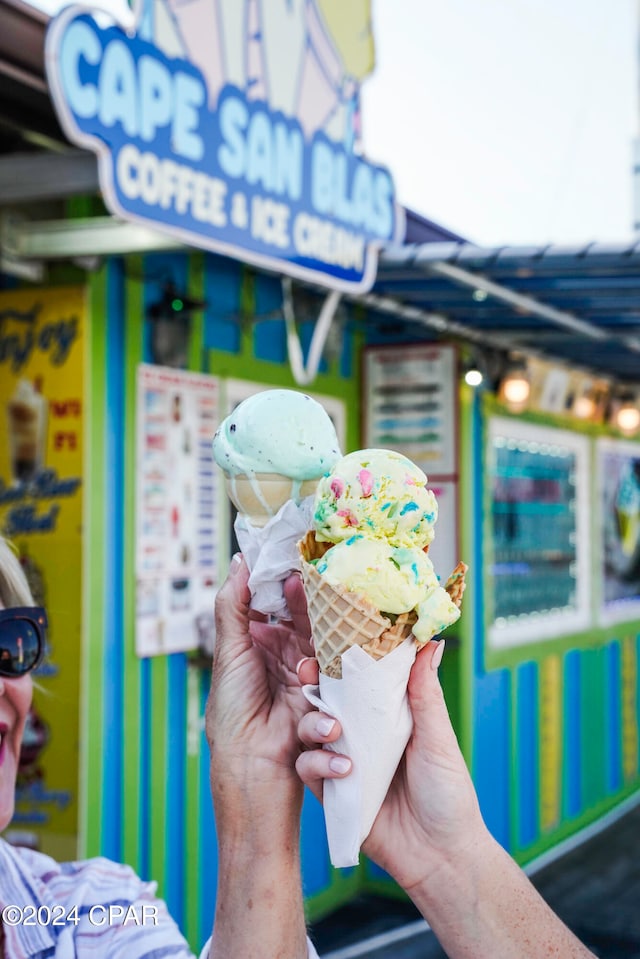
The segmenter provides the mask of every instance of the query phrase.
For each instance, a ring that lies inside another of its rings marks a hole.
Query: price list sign
[[[141,656],[158,655],[208,646],[213,629],[213,609],[217,576],[216,561],[216,479],[211,444],[218,421],[218,380],[211,376],[142,364],[138,369],[137,396],[136,531],[136,652]]]
[[[365,430],[366,446],[376,448],[389,448],[399,451],[421,467],[428,476],[451,477],[456,473],[456,353],[454,347],[434,345],[418,345],[410,347],[372,348],[365,353],[366,415]]]
[[[488,512],[491,524],[489,569],[491,573],[492,614],[489,632],[490,644],[499,647],[512,646],[586,628],[590,619],[589,592],[589,527],[587,469],[588,444],[584,438],[565,431],[544,428],[511,420],[495,418],[490,422],[488,457],[488,487],[491,499]]]

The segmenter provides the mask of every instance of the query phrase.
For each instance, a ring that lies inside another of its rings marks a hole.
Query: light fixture
[[[526,407],[530,394],[531,387],[527,367],[526,360],[523,358],[510,361],[506,375],[503,377],[500,390],[500,398],[513,412],[521,411]]]
[[[573,414],[580,419],[589,420],[594,417],[596,409],[594,399],[590,393],[586,393],[576,398],[573,405]]]
[[[620,399],[620,404],[615,414],[615,424],[621,432],[631,435],[637,432],[640,427],[640,411],[637,398],[633,393],[625,393]]]
[[[205,302],[195,300],[180,292],[173,282],[168,282],[164,285],[161,298],[148,307],[147,314],[152,323],[150,345],[153,363],[173,368],[186,369],[193,312],[206,306]]]
[[[482,371],[475,365],[471,365],[466,371],[464,375],[465,382],[470,386],[474,388],[478,387],[483,383],[484,377]]]

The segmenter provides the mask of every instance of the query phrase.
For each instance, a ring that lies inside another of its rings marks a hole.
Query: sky
[[[639,0],[372,0],[377,69],[362,87],[364,149],[369,159],[390,168],[401,204],[475,242],[487,245],[612,242],[631,238],[633,221],[633,148],[638,129],[638,39]],[[130,15],[125,0],[102,0],[84,4]],[[39,0],[34,4],[51,13],[64,4],[58,0]]]

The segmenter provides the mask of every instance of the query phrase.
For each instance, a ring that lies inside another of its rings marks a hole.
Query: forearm
[[[413,900],[432,928],[450,959],[548,959],[555,956],[564,959],[583,959],[594,956],[573,934],[545,902],[514,860],[488,834],[478,839],[476,848],[470,850],[459,863],[445,863],[430,874],[423,884],[410,891]]]
[[[297,787],[287,787],[277,795],[265,793],[262,804],[252,800],[247,804],[236,795],[216,804],[219,856],[218,886],[213,936],[210,959],[301,959],[307,959],[307,950],[300,871],[299,847],[300,796]]]

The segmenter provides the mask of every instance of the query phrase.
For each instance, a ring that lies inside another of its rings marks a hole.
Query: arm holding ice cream
[[[206,713],[206,731],[211,753],[211,782],[219,850],[218,892],[210,959],[276,959],[307,959],[308,953],[301,887],[299,852],[300,813],[303,789],[294,769],[299,747],[297,724],[307,707],[296,674],[296,663],[311,652],[304,594],[298,576],[289,577],[283,586],[293,622],[272,624],[249,610],[248,568],[239,556],[232,561],[230,573],[216,600],[217,637],[210,693]]]
[[[414,729],[399,767],[362,851],[383,867],[405,889],[433,930],[450,959],[548,959],[549,955],[570,959],[593,957],[543,900],[518,865],[492,837],[482,819],[477,797],[448,715],[437,672],[444,649],[444,640],[429,642],[417,655],[407,687]],[[308,750],[299,756],[295,767],[305,784],[322,800],[323,782],[348,778],[353,768],[349,757],[315,747],[336,742],[342,732],[339,722],[317,711],[304,714],[299,725],[299,737]],[[298,667],[302,683],[317,683],[318,665],[310,658]]]

